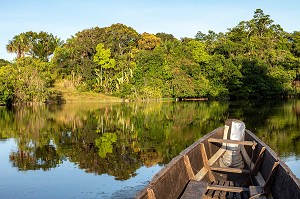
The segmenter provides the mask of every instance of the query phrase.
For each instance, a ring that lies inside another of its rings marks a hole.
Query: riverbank
[[[190,100],[194,100],[192,99],[181,99],[179,100],[175,98],[168,98],[154,99],[134,100],[124,99],[99,93],[91,92],[81,92],[79,91],[67,81],[61,81],[55,83],[53,88],[52,89],[53,95],[51,98],[50,103],[56,103],[60,104],[65,103],[90,102],[88,103],[103,102],[120,102],[141,101],[177,101]],[[196,100],[200,100],[198,99],[193,99]],[[200,99],[203,100],[203,98]]]
[[[61,100],[63,103],[82,102],[121,102],[124,101],[120,98],[112,96],[105,95],[100,93],[88,92],[82,92],[78,91],[75,87],[71,86],[67,86],[62,82],[60,82],[55,84],[53,89],[53,93],[56,93],[56,98],[60,98],[56,100],[59,101]]]

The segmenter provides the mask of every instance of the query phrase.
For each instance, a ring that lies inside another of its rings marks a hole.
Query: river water
[[[163,102],[100,104],[93,103],[69,104],[57,106],[22,107],[10,109],[0,106],[0,199],[66,198],[132,198],[138,190],[142,189],[160,169],[183,150],[195,141],[216,128],[223,125],[226,118],[235,118],[245,121],[246,128],[250,130],[271,147],[290,168],[299,179],[300,175],[300,104],[300,100],[283,100],[279,101],[254,101],[232,102],[205,101],[187,102]]]

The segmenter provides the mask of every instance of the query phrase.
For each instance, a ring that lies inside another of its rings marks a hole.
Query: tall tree
[[[111,49],[112,55],[122,55],[122,54],[130,52],[131,50],[132,49],[137,47],[137,42],[139,38],[139,34],[132,28],[122,24],[118,23],[119,24],[114,24],[109,27],[105,28],[105,37],[106,41],[103,43],[105,43],[107,47]]]
[[[160,32],[162,33],[156,33],[155,36],[161,39],[162,42],[168,41],[177,40],[174,36],[174,35],[166,33]]]
[[[38,33],[33,32],[29,32],[25,33],[30,39],[30,47],[29,54],[33,57],[39,58],[45,61],[48,61],[49,57],[54,53],[55,49],[63,44],[63,41],[62,41],[58,38],[50,33],[45,32],[42,31]]]
[[[93,27],[95,28],[86,29],[81,31],[77,33],[66,41],[66,43],[56,49],[52,60],[55,65],[58,72],[62,78],[70,79],[75,87],[80,87],[81,90],[91,90],[96,81],[95,74],[95,70],[98,65],[94,63],[93,58],[96,52],[96,46],[104,41],[104,32],[105,28]]]
[[[7,51],[10,53],[16,53],[18,58],[24,57],[26,54],[31,56],[34,58],[39,58],[47,62],[49,58],[53,53],[56,47],[61,46],[63,42],[58,38],[54,36],[53,35],[42,31],[38,33],[30,31],[15,36],[9,43],[6,47]]]
[[[17,54],[17,58],[20,58],[25,56],[25,53],[29,51],[29,41],[25,33],[21,33],[21,34],[14,36],[12,40],[10,40],[6,47],[7,51],[10,53],[15,53]]]
[[[98,69],[95,69],[96,75],[97,73],[98,78],[100,78],[100,85],[102,88],[103,84],[103,68],[106,69],[114,68],[116,64],[115,60],[112,57],[111,59],[111,54],[110,49],[106,49],[104,48],[104,44],[100,43],[99,43],[96,48],[96,53],[94,56],[94,62],[98,64],[100,67],[100,75]],[[99,80],[98,81],[99,83]]]
[[[290,40],[292,43],[291,50],[294,55],[299,58],[300,58],[300,31],[295,31],[291,36]]]
[[[144,32],[141,36],[141,37],[138,41],[138,46],[140,49],[151,50],[153,49],[161,43],[161,39],[160,38],[155,36],[155,35]]]

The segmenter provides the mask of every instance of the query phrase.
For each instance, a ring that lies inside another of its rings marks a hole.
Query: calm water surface
[[[300,101],[294,100],[289,101],[239,102],[167,102],[108,104],[68,104],[61,106],[48,106],[15,108],[10,110],[0,106],[0,199],[66,198],[132,198],[138,190],[142,189],[161,168],[188,146],[207,133],[216,128],[223,125],[226,118],[235,118],[243,120],[248,128],[271,147],[286,163],[299,179],[300,175],[300,107]]]

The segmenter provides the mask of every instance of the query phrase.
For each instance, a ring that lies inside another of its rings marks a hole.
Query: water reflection
[[[137,170],[142,167],[150,168],[156,165],[163,165],[167,163],[193,142],[212,130],[222,125],[227,118],[238,118],[245,121],[246,125],[265,142],[278,154],[285,159],[292,157],[297,162],[300,156],[300,133],[299,129],[300,101],[292,100],[288,101],[271,101],[257,102],[253,101],[243,102],[218,102],[214,101],[204,102],[183,102],[106,104],[67,104],[62,106],[22,107],[8,110],[4,107],[0,107],[0,139],[14,138],[18,147],[10,152],[9,159],[13,166],[21,171],[34,170],[42,170],[47,171],[60,165],[67,160],[86,172],[99,175],[104,174],[114,176],[115,180],[127,180],[138,175]],[[300,176],[297,170],[292,168],[298,177]],[[149,175],[148,180],[153,176]]]
[[[12,162],[14,167],[18,167],[20,171],[21,170],[37,170],[41,169],[46,171],[57,166],[60,162],[59,154],[57,152],[55,148],[51,145],[46,145],[42,146],[37,146],[37,147],[26,150],[19,149],[18,151],[14,152],[11,153],[9,158],[11,162]]]
[[[182,150],[204,134],[220,124],[228,105],[215,102],[209,103],[171,103],[144,103],[132,104],[96,105],[83,107],[79,104],[65,105],[61,107],[28,107],[16,108],[9,111],[2,107],[1,112],[2,118],[0,122],[1,128],[1,138],[14,138],[18,144],[18,150],[10,153],[10,161],[21,170],[34,170],[41,169],[46,170],[56,167],[63,159],[67,158],[86,171],[98,174],[106,173],[114,176],[119,180],[125,180],[135,175],[135,171],[143,165],[150,167],[156,164],[163,164],[167,163]]]
[[[254,102],[243,105],[242,114],[237,115],[243,118],[247,125],[255,134],[272,148],[280,157],[285,158],[292,156],[299,160],[300,156],[300,121],[299,112],[296,110],[300,110],[300,100],[289,100],[287,101],[276,101]],[[231,110],[241,109],[239,103],[236,108],[232,108]]]

